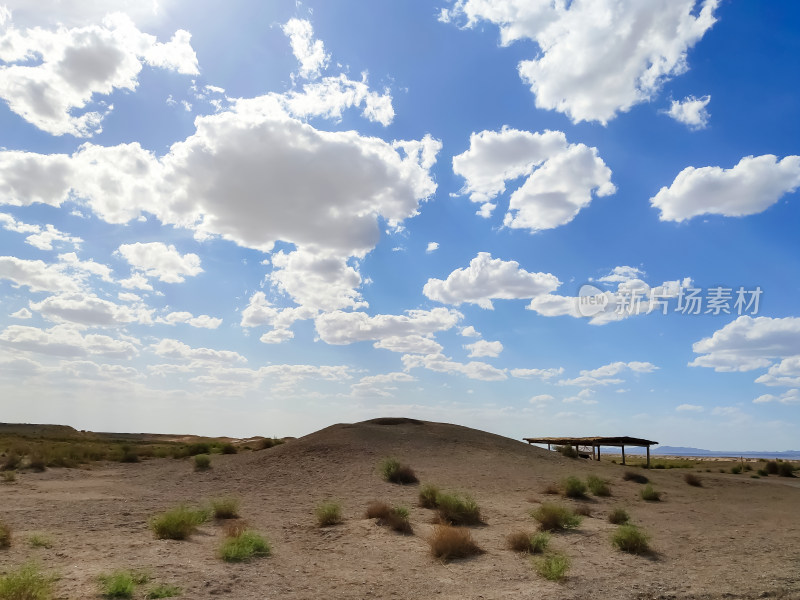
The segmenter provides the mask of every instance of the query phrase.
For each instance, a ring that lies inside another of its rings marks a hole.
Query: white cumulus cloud
[[[191,253],[181,255],[174,245],[167,245],[162,242],[153,242],[147,243],[135,242],[137,243],[120,245],[117,251],[133,268],[148,277],[154,277],[164,282],[171,283],[179,283],[184,281],[186,276],[194,276],[204,271],[200,265],[200,259],[198,255]]]
[[[696,131],[707,127],[710,115],[706,107],[712,98],[709,94],[700,98],[689,96],[680,101],[676,100],[672,101],[669,109],[664,111],[673,119],[688,126],[690,130]]]

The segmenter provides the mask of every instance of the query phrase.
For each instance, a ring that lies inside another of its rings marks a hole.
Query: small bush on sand
[[[586,517],[592,517],[592,511],[590,506],[583,504],[577,506],[574,510],[575,514]]]
[[[534,565],[540,576],[552,581],[562,581],[565,577],[570,565],[570,560],[566,555],[559,553],[550,553],[539,559],[535,559]]]
[[[642,484],[646,484],[650,481],[646,476],[636,472],[632,471],[626,471],[623,475],[623,479],[626,481],[631,481]]]
[[[238,449],[233,443],[228,442],[223,444],[220,448],[221,453],[229,455],[238,453]]]
[[[2,471],[2,481],[5,483],[12,483],[16,481],[17,477],[17,472],[13,470],[8,471]]]
[[[778,465],[778,475],[782,477],[794,477],[793,468],[792,464],[787,462],[779,462]]]
[[[194,467],[196,471],[204,471],[210,469],[211,463],[210,457],[206,454],[199,454],[194,456]]]
[[[194,456],[203,454],[207,455],[211,453],[211,444],[206,442],[197,442],[189,444],[186,448],[186,452],[188,456]]]
[[[570,458],[578,458],[578,453],[574,447],[567,445],[562,446],[555,446],[555,450],[564,456]]]
[[[148,575],[123,570],[119,570],[108,574],[98,576],[101,588],[101,593],[104,598],[132,598],[137,585],[145,583],[149,580]]]
[[[236,537],[240,535],[246,530],[250,529],[247,522],[242,519],[235,519],[226,521],[223,527],[223,532],[226,537]]]
[[[256,532],[252,530],[245,530],[235,537],[227,537],[221,546],[219,552],[221,558],[227,562],[241,562],[249,560],[253,558],[269,556],[271,553],[271,548],[266,539]]]
[[[284,439],[274,438],[262,438],[258,443],[257,449],[260,450],[268,449],[273,447],[284,443]]]
[[[509,548],[517,552],[523,552],[532,554],[544,552],[550,540],[550,535],[545,532],[539,532],[532,534],[522,531],[518,531],[508,536],[507,541]]]
[[[0,471],[15,471],[21,467],[22,460],[20,456],[14,452],[8,453],[8,455],[0,465]]]
[[[612,536],[612,542],[613,546],[625,552],[636,554],[643,554],[649,552],[649,542],[650,536],[636,526],[631,524],[622,524]]]
[[[0,576],[0,597],[4,600],[51,600],[53,596],[53,587],[56,577],[51,575],[45,575],[35,563],[27,563]]]
[[[607,497],[611,495],[610,490],[606,481],[594,475],[590,475],[587,479],[587,486],[592,494],[599,497]]]
[[[778,474],[778,462],[773,460],[771,461],[767,461],[765,465],[765,470],[766,470],[768,474]]]
[[[531,516],[538,521],[542,530],[547,531],[554,531],[570,529],[577,527],[581,523],[581,518],[568,508],[564,506],[553,503],[544,503],[531,512]]]
[[[12,536],[10,527],[6,524],[0,520],[0,548],[5,548],[10,546]]]
[[[565,496],[572,498],[585,498],[587,487],[581,480],[574,476],[570,476],[563,482]]]
[[[45,460],[40,456],[34,456],[30,458],[27,468],[35,472],[44,472],[47,468]]]
[[[481,523],[481,515],[479,506],[473,498],[467,495],[461,496],[461,495],[446,493],[440,493],[437,498],[438,508],[438,520],[442,523],[454,525],[476,525]]]
[[[406,507],[397,506],[393,507],[384,502],[378,501],[373,501],[368,504],[365,517],[377,519],[378,525],[386,526],[396,532],[409,534],[413,532],[409,520],[409,511]]]
[[[184,505],[181,505],[151,519],[149,523],[151,529],[154,533],[156,538],[163,539],[183,540],[188,538],[196,529],[196,527],[208,520],[208,514],[205,510],[192,509]]]
[[[220,498],[211,501],[211,507],[214,518],[219,519],[233,519],[238,518],[239,502],[236,498]]]
[[[335,525],[341,523],[343,520],[341,503],[334,501],[327,501],[318,505],[315,510],[315,514],[318,526],[321,527],[325,527]]]
[[[691,486],[698,487],[702,487],[702,482],[700,478],[693,474],[688,473],[684,475],[684,479],[687,484]]]
[[[557,495],[561,492],[560,491],[557,485],[552,483],[550,483],[543,488],[542,493],[548,495]]]
[[[757,473],[760,477],[767,477],[769,474],[766,469],[759,469],[758,468]]]
[[[425,484],[421,486],[419,493],[419,503],[421,507],[426,508],[433,509],[438,506],[438,497],[441,491],[435,485],[429,484]]]
[[[656,491],[651,484],[647,484],[641,491],[641,496],[643,500],[648,501],[660,501],[661,497],[661,492]]]
[[[165,584],[158,584],[150,588],[145,596],[146,600],[151,600],[176,597],[180,595],[182,591],[179,587],[169,584]]]
[[[742,471],[742,466],[740,465],[735,465],[730,468],[730,473],[733,474],[740,474]]]
[[[629,514],[624,509],[620,508],[616,508],[609,513],[608,517],[608,521],[613,524],[619,525],[624,524],[629,522],[630,518]]]
[[[461,527],[454,527],[447,525],[436,525],[429,541],[432,555],[442,560],[446,560],[464,558],[484,552],[474,541],[469,530]]]
[[[42,534],[31,534],[28,539],[29,545],[34,548],[52,548],[53,544],[51,539],[46,536]]]
[[[418,483],[418,479],[410,466],[401,463],[397,460],[393,458],[386,458],[380,463],[379,468],[382,477],[385,481],[402,485]]]

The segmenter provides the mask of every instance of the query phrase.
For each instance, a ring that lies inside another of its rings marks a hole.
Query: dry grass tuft
[[[397,460],[393,458],[386,458],[380,463],[379,468],[383,479],[388,482],[403,485],[418,483],[418,479],[410,466],[401,463]]]
[[[606,481],[594,475],[590,475],[587,479],[587,486],[592,494],[599,497],[608,497],[612,495]]]
[[[636,554],[644,554],[650,551],[649,542],[650,536],[636,526],[631,524],[622,524],[612,536],[612,544],[617,548],[625,552]]]
[[[580,479],[574,476],[569,476],[563,483],[565,496],[571,498],[585,498],[586,495],[587,487]]]
[[[221,498],[210,501],[213,515],[217,519],[233,519],[238,518],[239,502],[236,498]]]
[[[608,521],[613,524],[619,525],[624,524],[629,522],[630,517],[627,511],[621,508],[614,508],[608,516]]]
[[[691,473],[684,474],[684,479],[687,484],[691,486],[698,487],[702,487],[702,482],[700,478],[695,475]]]
[[[12,536],[10,527],[6,524],[0,520],[0,548],[6,548],[10,546]]]
[[[523,552],[533,554],[543,552],[549,543],[550,535],[545,532],[538,532],[533,534],[523,531],[519,531],[511,534],[507,537],[507,544],[510,549],[517,552]]]
[[[560,491],[557,485],[553,483],[548,484],[544,489],[543,487],[542,493],[548,495],[556,495],[560,494]]]
[[[435,485],[429,484],[424,484],[421,488],[419,494],[419,505],[424,508],[434,509],[438,507],[438,498],[441,491]]]
[[[319,527],[326,527],[338,524],[343,521],[341,503],[337,501],[325,501],[317,506],[315,510],[315,516]]]
[[[564,506],[553,503],[544,503],[529,514],[538,521],[542,530],[547,531],[554,531],[570,529],[577,527],[582,519],[570,509]]]
[[[232,520],[226,521],[223,527],[223,532],[226,537],[236,537],[240,536],[243,532],[249,529],[248,523],[242,519],[234,519]]]
[[[477,525],[482,523],[480,508],[476,502],[471,496],[463,495],[439,493],[437,497],[438,522],[453,525]]]
[[[0,597],[4,600],[53,600],[53,587],[56,577],[52,575],[45,575],[35,563],[28,563],[15,569],[10,570],[0,577]]]
[[[150,527],[157,538],[162,539],[185,540],[194,532],[199,525],[207,521],[209,515],[205,510],[193,509],[189,508],[185,505],[181,505],[151,519],[149,523]]]
[[[551,553],[535,561],[534,565],[538,573],[546,579],[553,581],[561,581],[565,578],[570,566],[570,560],[566,555],[559,553]]]
[[[432,554],[437,558],[444,560],[463,558],[483,553],[483,551],[474,541],[469,530],[461,527],[454,527],[447,525],[437,525],[434,530],[429,542]]]
[[[575,514],[586,517],[591,517],[592,513],[591,509],[588,505],[582,504],[577,506],[574,510]]]
[[[656,491],[651,484],[647,484],[640,492],[642,499],[646,501],[656,502],[661,500],[661,492]]]

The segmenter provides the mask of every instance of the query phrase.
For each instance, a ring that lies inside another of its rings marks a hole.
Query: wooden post
[[[593,461],[596,460],[596,449],[594,445],[592,447],[592,457]]]
[[[549,443],[547,444],[548,450],[551,450],[551,445]]]
[[[623,444],[622,447],[622,464],[624,465],[626,464],[625,457],[625,448]]]
[[[597,449],[597,460],[600,461],[600,447],[598,444]]]
[[[647,467],[649,470],[650,466],[650,447],[648,444],[647,449]]]

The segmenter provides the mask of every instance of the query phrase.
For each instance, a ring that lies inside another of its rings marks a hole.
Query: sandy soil
[[[20,475],[17,484],[0,484],[0,519],[11,525],[16,538],[11,548],[0,551],[0,571],[33,558],[60,575],[57,597],[76,600],[98,597],[97,575],[118,568],[146,569],[156,580],[177,584],[190,599],[426,598],[671,599],[740,598],[800,598],[800,479],[770,478],[752,479],[746,474],[701,473],[703,488],[689,487],[683,480],[686,469],[654,470],[645,473],[664,494],[662,503],[646,503],[639,498],[640,484],[623,481],[624,466],[571,459],[517,441],[458,426],[430,423],[387,425],[369,423],[337,425],[268,450],[214,457],[211,471],[195,473],[190,460],[156,459],[137,464],[101,464],[88,469],[58,469]],[[544,487],[569,475],[584,476],[595,474],[610,481],[613,497],[585,501],[593,513],[576,531],[555,535],[551,544],[571,556],[572,568],[563,583],[545,581],[531,568],[531,558],[505,549],[505,538],[511,531],[536,529],[528,511],[552,497],[541,494]],[[392,485],[381,480],[375,467],[382,457],[392,455],[413,466],[422,481],[473,495],[481,506],[487,524],[473,528],[473,536],[487,552],[476,558],[444,564],[431,557],[427,544],[433,513],[416,505],[418,487]],[[146,523],[151,516],[182,502],[193,503],[230,494],[241,499],[243,517],[272,541],[273,556],[242,564],[227,564],[215,556],[223,535],[221,525],[209,521],[188,541],[155,540]],[[653,537],[654,555],[637,557],[614,550],[608,540],[615,527],[604,519],[614,507],[624,507]],[[372,498],[411,506],[412,537],[396,534],[363,517],[365,506]],[[325,529],[315,527],[313,510],[317,502],[332,497],[344,503],[345,523]],[[55,542],[51,549],[29,547],[25,539],[32,533],[44,533]]]

